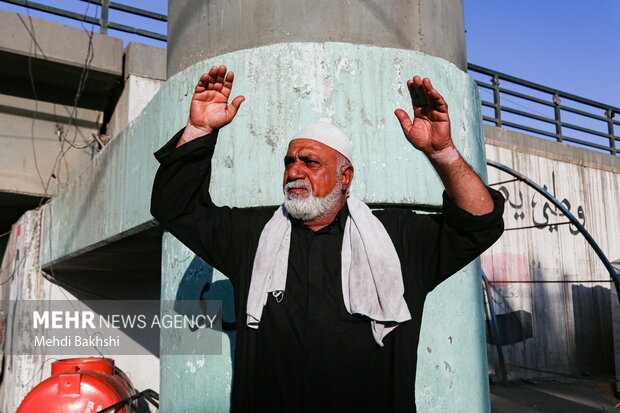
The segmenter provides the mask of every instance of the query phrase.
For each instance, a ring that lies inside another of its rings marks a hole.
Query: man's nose
[[[299,163],[295,163],[288,166],[286,173],[287,177],[287,181],[295,181],[293,180],[303,179],[305,176],[305,172],[301,164]]]

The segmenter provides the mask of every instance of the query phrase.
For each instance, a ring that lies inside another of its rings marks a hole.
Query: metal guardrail
[[[490,76],[490,82],[475,80],[481,91],[490,90],[493,96],[493,102],[482,99],[481,103],[483,107],[492,108],[494,116],[483,115],[483,120],[499,127],[508,127],[555,139],[559,142],[563,142],[600,150],[616,155],[620,154],[620,127],[620,120],[615,120],[614,116],[620,112],[620,108],[604,104],[498,72],[472,64],[468,64],[469,74],[480,74]],[[531,102],[553,110],[553,117],[547,116],[520,104],[525,110],[505,105],[503,101],[511,101],[507,96],[513,97],[525,102]],[[582,125],[566,122],[561,119],[566,114],[577,115],[583,121]],[[553,131],[536,128],[536,124],[550,126]],[[581,109],[563,104],[563,100],[570,101]],[[582,139],[573,136],[576,131],[582,133]],[[513,90],[515,85],[525,90],[521,92]],[[595,143],[602,138],[609,144]],[[581,126],[586,123],[590,123],[596,125],[592,127]],[[592,129],[597,126],[602,127],[605,131]],[[545,96],[547,98],[535,97],[536,94]],[[508,83],[507,87],[502,86],[501,82]],[[507,115],[512,120],[506,120]]]
[[[108,29],[117,30],[142,36],[166,42],[167,38],[166,34],[162,34],[125,25],[109,21],[109,9],[116,10],[159,21],[167,22],[167,16],[162,14],[157,13],[106,0],[81,0],[81,1],[102,7],[98,18],[88,16],[51,6],[27,0],[0,0],[6,3],[17,5],[71,19],[93,24],[99,25],[101,34],[107,34]]]

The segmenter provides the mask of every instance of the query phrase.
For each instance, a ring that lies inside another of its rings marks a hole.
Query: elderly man
[[[152,200],[152,215],[170,232],[233,282],[237,325],[232,400],[232,412],[415,412],[414,391],[417,347],[425,295],[489,247],[502,233],[503,198],[494,190],[488,189],[461,157],[452,142],[447,104],[428,79],[413,78],[407,82],[414,110],[413,122],[402,108],[395,112],[408,141],[428,157],[445,186],[443,214],[417,214],[401,207],[372,211],[348,191],[354,176],[350,143],[342,132],[324,119],[302,129],[290,142],[284,160],[284,204],[278,208],[234,208],[214,206],[209,193],[211,162],[219,130],[233,120],[245,97],[239,96],[228,102],[235,75],[221,65],[202,75],[193,94],[188,125],[155,154],[161,165],[155,179]]]

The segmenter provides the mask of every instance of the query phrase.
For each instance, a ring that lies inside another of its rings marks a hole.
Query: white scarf
[[[346,200],[350,216],[345,225],[341,255],[341,272],[343,296],[346,309],[350,314],[360,314],[370,318],[373,337],[379,346],[383,346],[383,338],[401,323],[412,318],[404,298],[404,289],[399,258],[392,242],[382,223],[374,216],[367,205],[352,195]],[[278,209],[262,231],[255,257],[247,303],[246,325],[257,330],[261,319],[263,308],[270,293],[280,302],[284,297],[287,273],[291,233],[291,223],[286,210],[282,204]]]

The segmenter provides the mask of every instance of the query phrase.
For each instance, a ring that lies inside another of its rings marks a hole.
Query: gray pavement
[[[491,404],[493,413],[537,413],[541,412],[550,413],[573,413],[620,412],[620,401],[613,396],[612,385],[589,382],[560,382],[555,381],[540,383],[527,383],[523,382],[511,383],[506,387],[501,384],[491,384]]]

